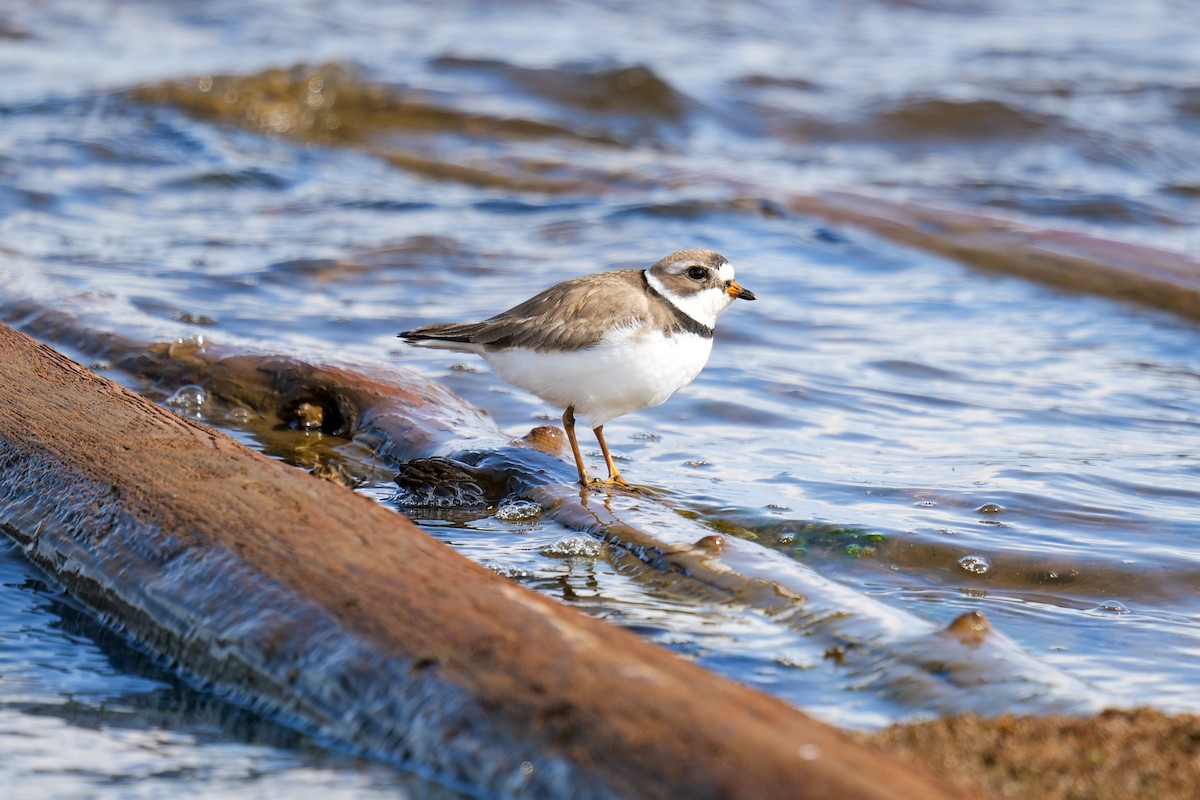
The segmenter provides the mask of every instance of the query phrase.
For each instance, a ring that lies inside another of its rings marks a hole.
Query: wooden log
[[[628,634],[514,585],[429,538],[404,518],[357,494],[257,454],[212,429],[170,413],[4,325],[0,330],[0,527],[75,595],[162,656],[202,679],[384,759],[418,765],[485,792],[526,797],[663,797],[944,798],[964,795],[755,690],[727,681]]]
[[[1067,291],[1079,291],[1134,302],[1200,320],[1200,262],[1183,254],[1064,230],[1041,229],[998,217],[894,201],[847,192],[828,192],[814,196],[795,196],[788,202],[791,210],[837,223],[857,226],[894,241],[948,257],[977,268],[1027,278]]]

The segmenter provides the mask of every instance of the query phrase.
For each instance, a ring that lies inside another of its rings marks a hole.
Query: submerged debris
[[[982,642],[992,630],[990,623],[981,611],[970,611],[960,615],[950,622],[944,631],[955,637],[963,644],[976,643]]]
[[[566,161],[528,158],[515,150],[506,158],[491,157],[463,163],[463,141],[510,144],[550,141],[593,144],[610,147],[622,145],[622,138],[591,123],[505,117],[442,104],[434,93],[413,88],[369,81],[351,64],[329,63],[315,66],[301,64],[288,69],[273,69],[250,75],[206,75],[131,89],[129,97],[138,102],[172,105],[200,118],[221,120],[259,132],[324,145],[337,144],[366,149],[396,167],[422,175],[474,185],[549,192],[600,190],[620,176],[582,171]]]
[[[400,465],[400,471],[394,479],[398,488],[393,500],[401,508],[477,508],[490,506],[504,489],[484,475],[459,462],[439,457],[412,459]]]

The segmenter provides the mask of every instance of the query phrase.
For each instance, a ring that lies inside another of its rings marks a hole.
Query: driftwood
[[[757,691],[726,681],[621,631],[515,586],[431,539],[404,518],[359,495],[250,451],[227,437],[132,394],[6,326],[0,326],[0,505],[3,529],[74,594],[157,652],[200,677],[381,757],[421,765],[483,791],[534,797],[682,797],[935,798],[962,795]]]
[[[908,202],[898,202],[846,192],[828,192],[820,195],[793,197],[789,203],[790,210],[862,228],[886,238],[944,256],[984,270],[1026,278],[1069,291],[1086,292],[1174,312],[1193,319],[1200,319],[1200,262],[1175,252],[1063,230],[1043,229],[997,217],[959,210],[941,209]]]

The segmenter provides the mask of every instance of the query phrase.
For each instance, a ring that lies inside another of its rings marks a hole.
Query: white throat
[[[652,273],[646,270],[645,275],[648,285],[686,315],[706,327],[713,328],[718,316],[727,309],[733,299],[721,286],[712,287],[684,296],[678,294],[665,287],[663,283]],[[722,279],[732,279],[732,269],[725,265],[720,270]],[[726,270],[729,274],[725,275]]]

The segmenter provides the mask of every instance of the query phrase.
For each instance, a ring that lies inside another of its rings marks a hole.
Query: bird
[[[563,410],[562,421],[582,486],[634,487],[618,471],[603,434],[603,425],[628,413],[661,404],[696,377],[710,358],[715,321],[736,299],[755,300],[756,295],[736,282],[733,265],[723,256],[709,249],[676,250],[644,269],[625,269],[587,274],[558,283],[511,308],[482,321],[432,324],[399,333],[398,337],[411,345],[478,354],[487,361],[500,378]],[[607,480],[589,479],[574,430],[577,417],[586,417],[599,444],[608,472]]]

